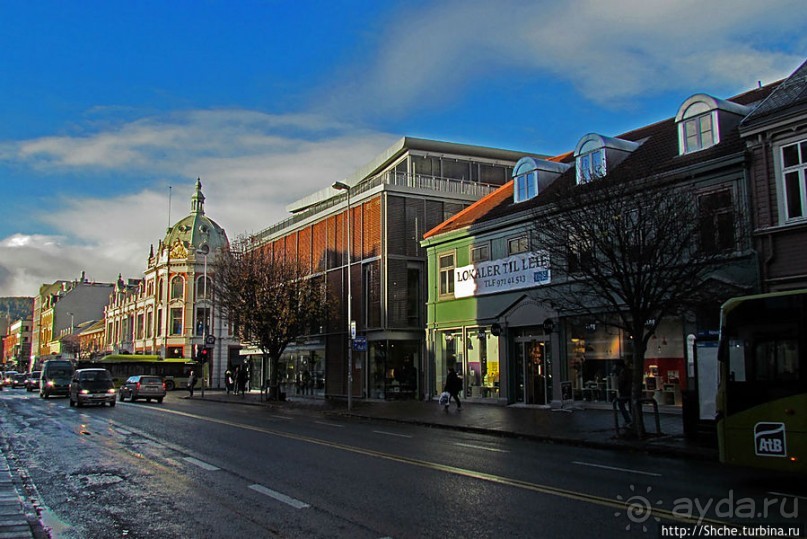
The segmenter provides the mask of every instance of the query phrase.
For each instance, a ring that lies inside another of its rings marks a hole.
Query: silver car
[[[119,391],[119,400],[124,401],[127,397],[133,402],[139,399],[145,399],[148,403],[154,398],[158,403],[162,403],[166,393],[166,385],[161,377],[153,375],[136,375],[128,378],[121,387]]]

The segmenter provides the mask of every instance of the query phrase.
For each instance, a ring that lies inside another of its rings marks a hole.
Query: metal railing
[[[615,430],[618,435],[619,431],[619,415],[618,404],[621,402],[628,402],[631,416],[634,422],[636,419],[636,415],[633,406],[632,400],[628,397],[616,397],[613,401],[613,409]],[[659,410],[657,401],[652,398],[642,398],[638,401],[640,405],[652,404],[656,430],[656,435],[662,435],[661,431]]]

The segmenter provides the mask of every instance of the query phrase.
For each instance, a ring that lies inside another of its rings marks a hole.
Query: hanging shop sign
[[[506,258],[482,262],[454,269],[454,294],[456,298],[477,296],[545,285],[550,282],[549,253],[542,251],[514,255]]]

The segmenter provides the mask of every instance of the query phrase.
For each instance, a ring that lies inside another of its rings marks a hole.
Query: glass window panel
[[[798,171],[785,174],[785,185],[786,195],[787,215],[789,218],[802,217],[803,215],[802,201],[800,180]]]
[[[591,156],[592,161],[591,164],[591,177],[601,177],[605,175],[604,163],[603,158],[603,152],[599,150],[592,153]]]
[[[530,172],[527,176],[527,191],[526,196],[528,199],[537,196],[537,172]]]
[[[782,148],[783,164],[785,168],[797,165],[799,164],[799,145],[793,144]]]

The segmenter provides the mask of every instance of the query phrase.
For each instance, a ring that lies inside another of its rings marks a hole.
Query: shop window
[[[778,177],[779,189],[783,195],[785,220],[803,219],[807,216],[806,212],[807,206],[807,139],[781,147],[781,172]]]
[[[439,295],[443,296],[454,295],[454,281],[455,255],[451,253],[439,255]]]

